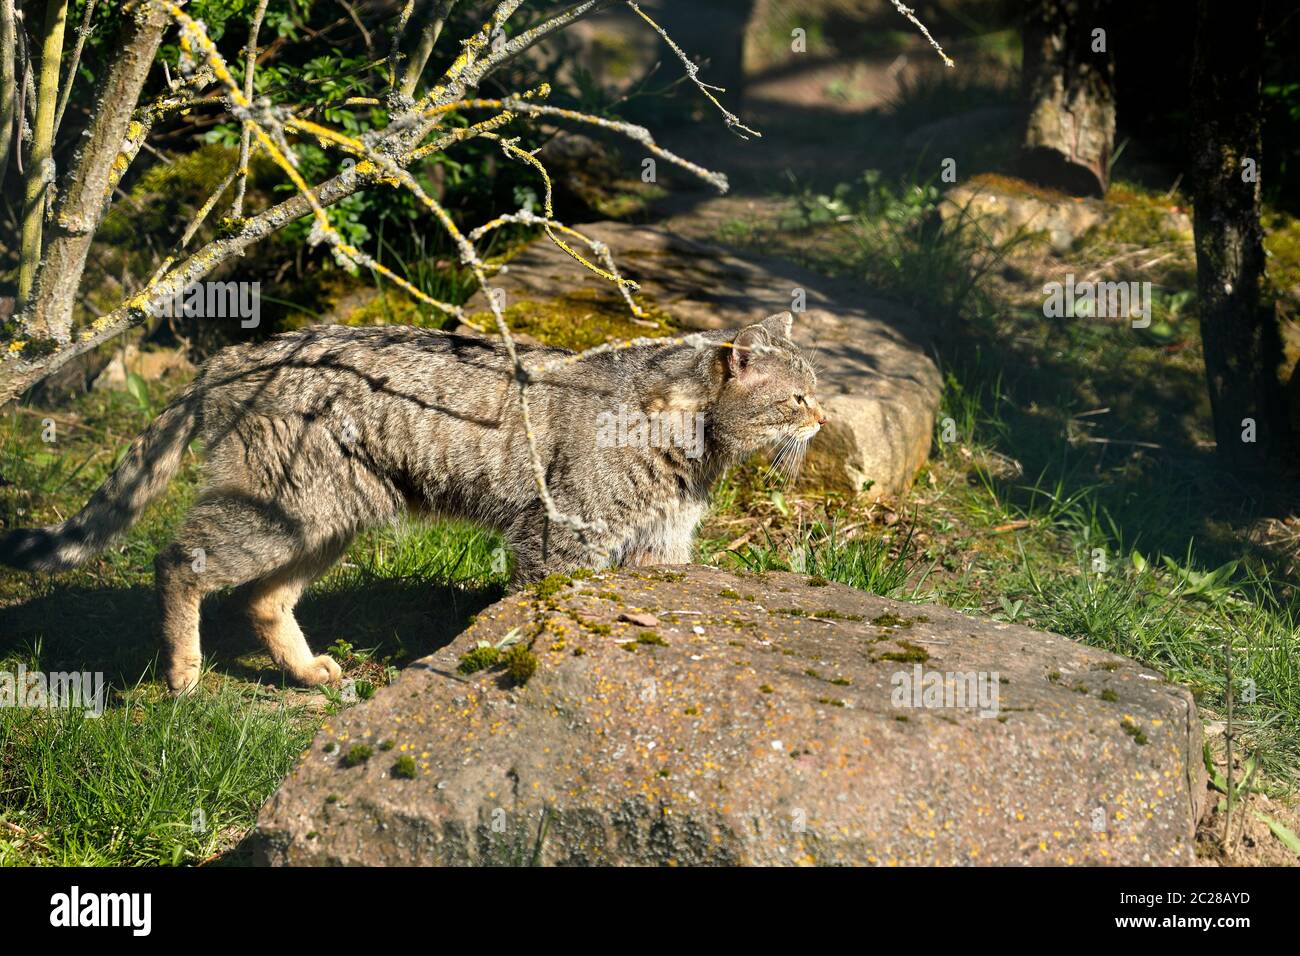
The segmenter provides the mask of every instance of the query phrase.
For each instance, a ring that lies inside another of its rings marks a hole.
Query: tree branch
[[[54,124],[55,135],[61,127],[63,117],[76,81],[77,73],[86,38],[89,34],[91,21],[97,4],[97,0],[87,0],[83,13],[82,19],[77,29],[77,36],[68,72],[59,101]]]
[[[244,95],[249,101],[253,99],[258,36],[269,0],[259,0],[251,22],[247,44],[244,80]],[[236,192],[232,204],[230,214],[231,218],[237,219],[241,216],[247,181],[250,146],[250,130],[246,127],[241,131]]]
[[[16,69],[17,27],[13,0],[0,0],[0,184],[4,180],[11,146],[13,141],[12,134],[15,123],[15,105],[17,96]]]
[[[399,89],[403,96],[409,97],[413,96],[420,77],[438,41],[447,18],[455,4],[456,0],[431,0],[432,6],[431,14],[420,35],[418,43],[407,62],[403,72]]]
[[[17,292],[17,309],[22,310],[31,300],[41,259],[44,221],[49,190],[54,180],[52,151],[54,123],[58,95],[59,77],[68,0],[49,0],[46,11],[37,95],[36,114],[30,160],[25,176],[19,274]],[[31,327],[36,335],[47,335],[51,330],[37,320]]]

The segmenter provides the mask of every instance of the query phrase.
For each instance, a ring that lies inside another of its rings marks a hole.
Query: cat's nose
[[[811,409],[816,421],[819,426],[824,426],[828,419],[821,405],[814,400]]]

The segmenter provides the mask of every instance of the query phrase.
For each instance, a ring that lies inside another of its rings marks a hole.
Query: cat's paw
[[[190,662],[174,661],[167,668],[166,679],[170,695],[174,697],[179,697],[193,691],[198,687],[201,676],[201,664],[197,662]]]
[[[312,659],[306,667],[295,672],[294,676],[298,681],[307,686],[331,685],[340,683],[342,678],[341,668],[334,658],[326,654],[322,654]]]

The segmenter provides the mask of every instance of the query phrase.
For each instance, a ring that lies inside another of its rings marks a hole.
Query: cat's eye
[[[794,394],[793,399],[798,405],[803,406],[807,405],[806,397],[802,394]]]

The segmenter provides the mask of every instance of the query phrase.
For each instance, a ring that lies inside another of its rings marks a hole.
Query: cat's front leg
[[[639,533],[627,552],[626,563],[630,565],[678,564],[689,564],[693,561],[695,529],[704,512],[704,506],[692,503],[675,508],[663,518]]]

